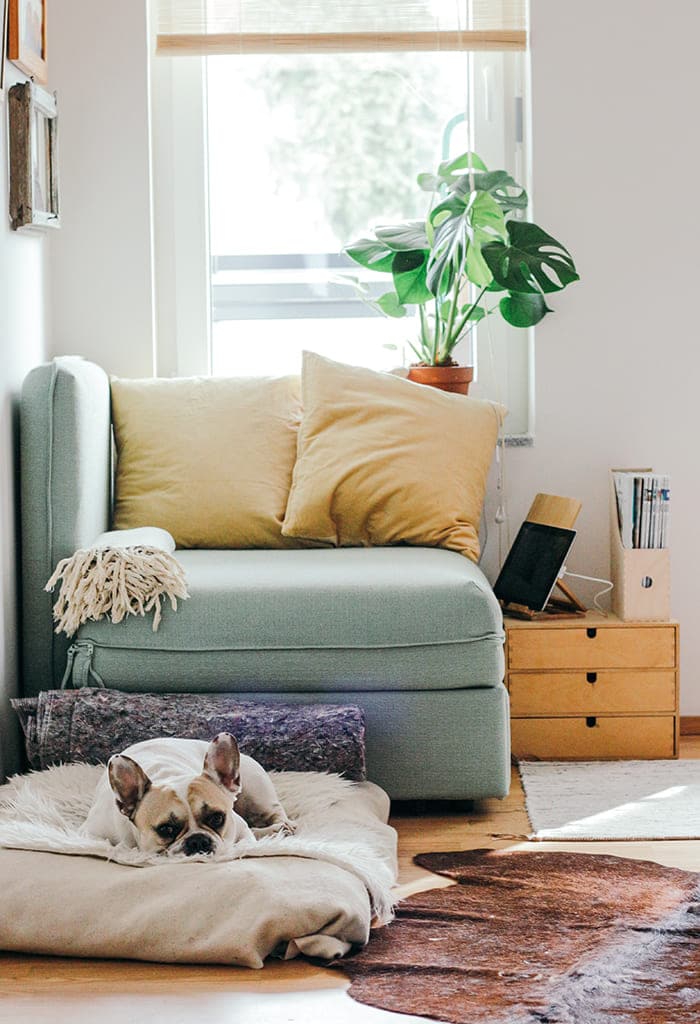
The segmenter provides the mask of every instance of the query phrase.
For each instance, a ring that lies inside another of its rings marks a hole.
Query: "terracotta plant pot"
[[[412,381],[437,388],[441,390],[457,394],[468,395],[469,386],[473,378],[473,367],[458,365],[447,366],[423,365],[413,365],[409,367],[408,379]]]

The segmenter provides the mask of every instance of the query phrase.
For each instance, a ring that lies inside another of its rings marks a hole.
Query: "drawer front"
[[[508,663],[510,669],[580,669],[591,670],[609,668],[675,668],[675,626],[633,627],[581,627],[571,628],[513,628],[508,631]]]
[[[675,747],[675,721],[673,716],[643,717],[621,717],[590,717],[515,719],[511,721],[512,749],[514,756],[558,760],[582,760],[616,758],[646,759],[673,758],[677,755]]]
[[[676,708],[676,679],[675,670],[659,670],[528,673],[511,672],[508,679],[512,716],[536,716],[616,714],[674,712]]]

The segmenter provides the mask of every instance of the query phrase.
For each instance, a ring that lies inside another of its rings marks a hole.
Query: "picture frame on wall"
[[[9,0],[0,0],[0,103],[4,98],[6,57],[8,41]]]
[[[12,230],[60,228],[58,166],[58,114],[56,96],[33,83],[25,82],[8,89],[10,188],[9,214]]]
[[[48,76],[47,61],[47,37],[46,0],[8,0],[9,6],[8,35],[8,58],[23,72],[37,83],[46,84]]]

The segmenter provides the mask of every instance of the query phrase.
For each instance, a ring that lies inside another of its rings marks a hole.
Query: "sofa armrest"
[[[53,634],[52,611],[53,597],[42,590],[58,560],[89,544],[109,527],[111,494],[111,426],[109,377],[99,366],[75,357],[62,357],[32,370],[24,382],[21,398],[20,423],[22,591],[22,633],[23,691],[27,696],[60,684],[69,640]]]

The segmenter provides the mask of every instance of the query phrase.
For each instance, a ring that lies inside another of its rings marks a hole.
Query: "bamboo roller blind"
[[[158,0],[157,52],[172,55],[201,55],[231,53],[334,52],[475,50],[480,49],[521,50],[526,48],[526,0]]]

